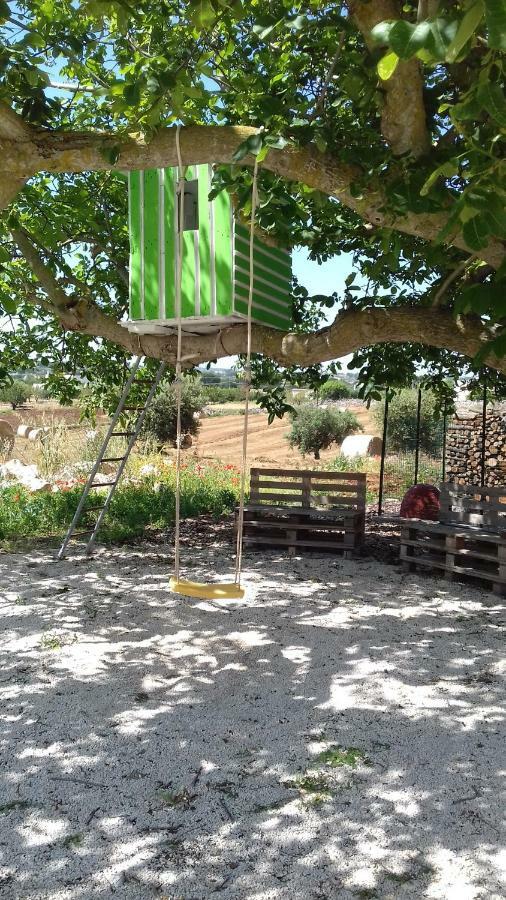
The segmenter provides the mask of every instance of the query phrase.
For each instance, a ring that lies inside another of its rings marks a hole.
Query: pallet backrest
[[[440,522],[447,524],[465,524],[477,526],[484,526],[492,530],[506,530],[506,487],[483,487],[475,485],[460,485],[452,483],[445,483],[441,485],[440,504]]]
[[[250,503],[304,510],[316,509],[329,510],[341,509],[365,512],[366,489],[366,475],[362,473],[350,473],[304,470],[264,469],[253,468],[251,472],[250,487]]]

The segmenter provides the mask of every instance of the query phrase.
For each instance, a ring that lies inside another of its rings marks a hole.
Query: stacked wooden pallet
[[[323,471],[273,469],[251,469],[250,501],[245,508],[243,530],[244,540],[253,544],[269,546],[287,546],[290,555],[294,553],[296,548],[338,551],[349,557],[363,542],[365,517],[366,475],[361,473],[340,473]]]
[[[441,490],[440,523],[434,523],[407,519],[401,530],[401,560],[405,569],[420,567],[443,570],[448,578],[458,578],[465,576],[491,583],[495,593],[506,594],[506,489],[444,484]]]

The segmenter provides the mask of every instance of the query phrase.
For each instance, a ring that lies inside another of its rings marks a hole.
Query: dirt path
[[[234,900],[501,900],[501,841],[504,697],[501,682],[503,602],[469,586],[402,573],[368,559],[353,561],[313,556],[289,560],[279,552],[246,553],[246,599],[223,604],[181,599],[166,590],[171,563],[165,547],[149,545],[107,550],[90,560],[76,558],[57,564],[46,554],[0,555],[0,898],[7,900],[204,900],[215,897]],[[198,531],[185,537],[184,572],[199,580],[230,572],[231,547],[217,537],[204,543]]]

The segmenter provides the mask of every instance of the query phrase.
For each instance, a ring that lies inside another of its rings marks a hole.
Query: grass
[[[383,499],[402,499],[406,491],[414,484],[415,462],[415,455],[414,451],[385,456]],[[381,460],[379,456],[361,456],[351,458],[339,455],[331,462],[326,465],[325,469],[342,472],[365,472],[368,476],[367,502],[372,503],[378,500],[379,478]],[[418,472],[418,483],[438,484],[442,478],[442,459],[420,454]]]
[[[147,527],[162,528],[173,525],[175,512],[175,474],[173,465],[168,465],[163,457],[154,456],[132,459],[128,471],[128,476],[115,492],[100,538],[106,541],[126,540],[140,536]],[[34,494],[19,486],[0,488],[0,543],[26,538],[59,536],[66,530],[77,507],[83,488],[81,484],[55,493],[40,492]],[[181,513],[183,518],[209,514],[217,519],[224,514],[232,512],[238,500],[239,486],[239,474],[236,467],[217,464],[202,465],[192,463],[184,464],[181,476]],[[82,520],[82,529],[92,526],[97,513],[88,512]],[[102,491],[94,491],[86,506],[97,505],[97,494],[101,496]],[[147,463],[150,469],[147,473],[142,471]]]
[[[354,768],[361,762],[366,762],[366,756],[360,749],[352,747],[346,749],[331,747],[324,751],[317,757],[317,761],[322,764],[330,766],[334,768],[348,766]]]
[[[327,776],[323,773],[306,771],[292,779],[284,782],[286,787],[295,788],[299,793],[300,799],[309,805],[315,806],[319,806],[328,801],[332,795],[332,791]]]

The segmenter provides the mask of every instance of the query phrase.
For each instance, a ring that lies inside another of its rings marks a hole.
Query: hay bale
[[[0,451],[8,455],[11,453],[15,442],[15,433],[11,424],[5,419],[0,419]]]
[[[356,457],[380,455],[382,450],[382,439],[376,436],[364,434],[352,435],[345,438],[341,446],[341,455],[351,458]]]

